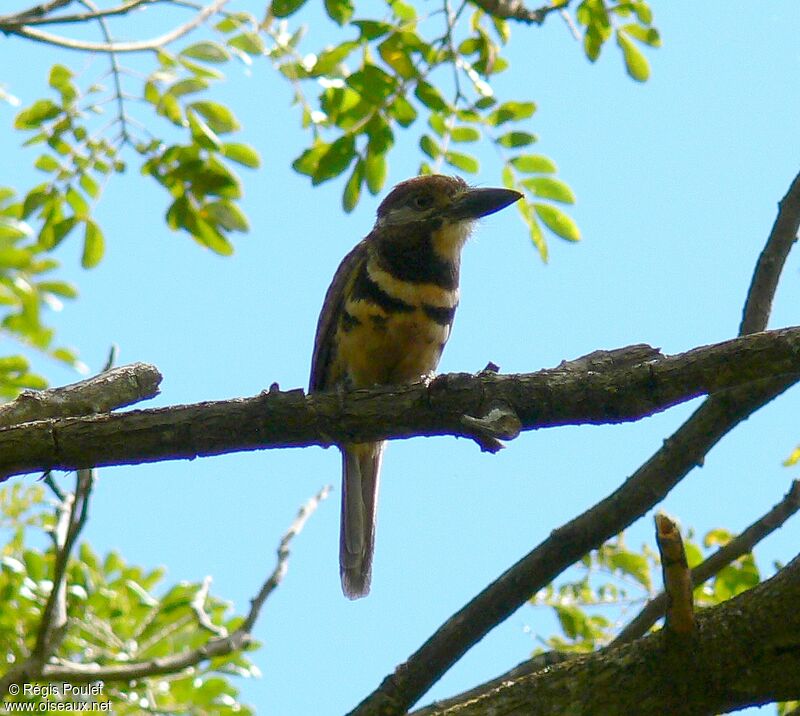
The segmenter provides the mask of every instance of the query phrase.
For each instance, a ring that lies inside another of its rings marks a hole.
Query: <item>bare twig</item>
[[[147,40],[111,43],[86,41],[63,37],[27,26],[9,25],[0,27],[0,31],[68,49],[87,52],[108,52],[125,53],[157,50],[187,34],[202,24],[211,16],[217,13],[229,0],[214,0],[210,4],[197,13],[193,19],[160,36]]]
[[[796,240],[800,223],[800,173],[794,179],[786,194],[779,203],[779,210],[767,242],[759,257],[749,289],[739,333],[743,335],[766,329],[773,299],[781,272],[791,247]]]
[[[800,481],[793,481],[789,490],[782,500],[769,511],[749,526],[740,534],[691,570],[692,582],[695,586],[701,584],[716,574],[722,569],[743,555],[751,552],[755,545],[784,524],[786,520],[800,510]],[[650,601],[639,613],[617,636],[610,645],[616,645],[632,641],[644,635],[657,620],[664,615],[667,602],[667,594],[661,593]]]
[[[655,515],[656,539],[661,558],[664,591],[667,595],[666,628],[676,634],[684,636],[693,633],[696,627],[694,617],[692,583],[683,541],[676,523],[662,513]]]

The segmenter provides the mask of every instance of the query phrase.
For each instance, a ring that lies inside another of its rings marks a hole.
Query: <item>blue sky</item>
[[[514,27],[510,70],[496,86],[501,97],[536,100],[539,109],[529,126],[579,198],[573,213],[585,237],[575,246],[552,238],[550,263],[543,266],[513,210],[488,217],[464,252],[461,307],[439,371],[477,371],[492,360],[505,372],[530,372],[599,349],[646,342],[672,353],[735,336],[752,270],[774,218],[777,202],[800,167],[800,52],[796,40],[797,6],[792,0],[764,4],[756,13],[743,4],[653,1],[664,48],[649,53],[653,77],[643,86],[626,77],[617,48],[610,46],[592,67],[557,16],[541,29]],[[461,605],[557,527],[617,487],[695,407],[689,404],[631,425],[553,429],[527,433],[493,457],[463,439],[419,439],[391,444],[385,457],[372,595],[353,604],[340,593],[337,563],[339,456],[335,450],[312,449],[260,452],[184,462],[102,470],[86,537],[100,552],[116,548],[132,563],[167,566],[170,582],[214,576],[213,591],[243,611],[274,562],[276,545],[301,503],[329,482],[336,488],[296,540],[286,581],[270,599],[255,632],[264,647],[254,657],[264,677],[241,685],[245,701],[270,714],[338,714],[350,709]],[[157,406],[254,394],[276,381],[284,388],[306,387],[317,315],[327,286],[341,257],[370,229],[379,197],[367,196],[351,215],[341,213],[341,181],[314,188],[288,166],[306,145],[287,84],[264,63],[248,75],[232,66],[221,96],[232,103],[244,127],[243,138],[261,151],[265,164],[259,173],[243,171],[252,232],[237,240],[235,257],[222,260],[164,227],[165,196],[132,171],[108,185],[97,212],[109,242],[106,260],[92,272],[81,271],[77,241],[59,248],[64,275],[80,285],[81,298],[53,319],[63,342],[76,346],[92,369],[100,368],[112,341],[120,345],[120,362],[151,361],[165,374]],[[796,388],[738,428],[659,506],[699,533],[720,525],[738,531],[780,499],[795,473],[780,464],[800,439],[797,417],[800,401]],[[499,674],[525,658],[553,625],[545,613],[525,606],[484,639],[423,700],[444,697]],[[6,38],[0,46],[4,84],[26,104],[44,93],[48,65],[56,60],[83,67],[84,59]],[[19,149],[22,137],[8,130],[0,134],[0,183],[25,188],[41,180],[31,166],[36,153]],[[800,259],[790,256],[773,312],[771,327],[796,324]],[[756,550],[762,568],[795,556],[800,526],[790,523]],[[410,132],[390,158],[389,186],[417,172],[416,131]],[[499,161],[486,149],[476,183],[499,184]],[[651,540],[651,514],[628,532],[631,546]],[[330,30],[317,8],[300,17],[324,37]],[[49,363],[41,364],[54,383],[71,382],[76,376]],[[9,128],[14,109],[1,106],[0,120]],[[98,60],[86,72],[101,72]]]

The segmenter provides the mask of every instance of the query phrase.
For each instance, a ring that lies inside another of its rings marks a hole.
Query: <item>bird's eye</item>
[[[414,196],[411,201],[412,206],[416,209],[421,210],[425,210],[429,208],[433,205],[433,200],[432,196],[426,193],[422,193]]]

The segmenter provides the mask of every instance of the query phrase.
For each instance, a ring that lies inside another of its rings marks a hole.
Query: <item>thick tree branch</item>
[[[142,363],[134,364],[111,369],[85,380],[65,386],[41,391],[25,390],[13,401],[0,405],[0,428],[33,421],[103,413],[153,397],[158,394],[162,376],[154,366]]]
[[[513,566],[446,622],[403,664],[352,712],[361,716],[376,714],[387,716],[404,713],[472,646],[570,565],[642,516],[668,494],[694,467],[702,465],[706,455],[725,434],[796,382],[794,376],[767,379],[709,397],[619,489],[569,523],[554,531],[551,536]],[[776,275],[783,268],[775,266]],[[767,293],[769,306],[773,297]],[[768,244],[775,239],[771,233]]]
[[[573,713],[577,703],[584,714],[636,714],[640,716],[693,716],[719,713],[772,701],[790,700],[800,698],[800,611],[796,608],[800,595],[800,558],[796,558],[773,578],[718,606],[697,613],[697,630],[688,649],[686,640],[675,640],[667,629],[618,648],[567,661],[549,669],[503,685],[467,702],[434,713],[451,716],[483,716],[488,713],[521,714],[532,716]]]
[[[800,173],[794,179],[783,199],[779,203],[779,210],[767,242],[759,257],[745,304],[740,330],[740,336],[766,329],[773,299],[781,272],[793,244],[797,239],[798,229],[800,229]]]
[[[800,510],[800,481],[793,481],[789,490],[781,501],[726,545],[715,552],[691,571],[692,583],[696,586],[711,578],[726,566],[741,556],[752,551],[756,544],[783,525],[786,520]],[[414,716],[429,716],[446,711],[451,706],[462,703],[503,685],[567,660],[579,658],[578,653],[550,651],[539,654],[522,662],[502,675],[462,693],[435,703],[413,712]],[[667,603],[667,594],[663,592],[648,603],[640,612],[618,635],[608,648],[612,648],[635,640],[645,635],[652,626],[664,615]]]
[[[438,377],[431,382],[354,391],[344,395],[335,393],[306,395],[301,391],[271,391],[255,397],[112,414],[42,420],[0,429],[0,473],[7,475],[46,470],[136,463],[222,454],[236,451],[437,435],[454,435],[473,438],[486,448],[488,438],[512,438],[520,431],[558,425],[612,423],[634,420],[710,391],[723,391],[741,384],[758,385],[769,375],[783,376],[787,386],[800,375],[800,328],[789,328],[716,344],[665,358],[648,347],[636,346],[621,351],[599,352],[551,370],[517,376],[452,374]],[[483,419],[485,424],[471,422],[464,417]]]
[[[743,555],[751,552],[755,545],[784,524],[786,520],[800,510],[800,481],[795,480],[784,498],[769,511],[749,526],[743,532],[691,570],[692,582],[694,586],[701,584],[716,574],[726,566]],[[616,637],[612,645],[627,643],[641,637],[664,615],[667,604],[667,595],[663,592],[647,603],[639,613]]]

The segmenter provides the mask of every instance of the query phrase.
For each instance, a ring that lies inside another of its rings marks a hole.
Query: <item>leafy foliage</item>
[[[382,191],[387,175],[388,156],[394,144],[397,132],[427,122],[419,135],[419,148],[425,156],[419,167],[420,174],[451,170],[473,175],[480,171],[479,159],[466,147],[486,139],[504,156],[503,183],[524,193],[527,200],[517,206],[543,259],[548,257],[543,228],[564,239],[576,241],[581,236],[572,218],[552,203],[571,204],[576,200],[568,185],[548,175],[556,172],[555,162],[528,151],[538,138],[521,126],[533,116],[537,107],[530,101],[499,101],[490,83],[495,76],[509,68],[501,50],[510,38],[510,24],[475,9],[466,23],[459,23],[461,12],[442,15],[441,34],[432,38],[422,32],[432,26],[432,16],[421,16],[413,6],[397,1],[388,3],[391,13],[385,20],[350,20],[358,35],[317,53],[303,54],[297,49],[304,33],[289,33],[285,25],[271,35],[275,44],[268,53],[280,71],[295,86],[295,102],[302,107],[302,121],[313,137],[310,146],[294,161],[293,168],[317,184],[347,175],[342,199],[344,210],[351,211],[357,204],[365,187],[372,195]],[[273,15],[286,18],[301,8],[301,3],[290,8],[273,3]],[[453,84],[431,82],[441,69],[452,67]]]
[[[84,543],[67,566],[67,605],[69,625],[56,657],[60,659],[103,666],[158,659],[199,647],[217,633],[235,630],[241,619],[228,616],[229,605],[206,594],[202,585],[182,582],[172,586],[160,598],[153,593],[165,576],[162,569],[148,570],[127,563],[114,551],[101,558]],[[43,610],[51,588],[55,553],[52,547],[42,550],[29,546],[32,531],[52,532],[56,521],[52,505],[47,503],[42,486],[24,487],[21,482],[0,489],[0,527],[12,535],[0,554],[0,637],[7,665],[24,661],[35,641]],[[230,681],[230,676],[257,676],[257,669],[240,653],[215,658],[172,675],[151,677],[124,684],[106,683],[102,693],[93,700],[112,702],[114,713],[183,713],[248,714],[253,712],[237,700],[237,690]],[[43,695],[18,695],[15,700],[32,702],[74,702],[74,697],[47,693]],[[202,623],[197,614],[198,608],[205,614]]]
[[[59,265],[56,260],[45,256],[47,249],[37,237],[27,218],[30,212],[26,211],[25,202],[16,201],[13,189],[0,187],[0,306],[2,310],[0,326],[5,334],[14,338],[25,348],[32,349],[81,370],[84,368],[72,350],[54,345],[54,330],[44,324],[45,309],[60,310],[63,300],[75,298],[78,292],[71,284],[53,279],[49,276]],[[46,386],[44,378],[31,372],[28,358],[21,354],[13,354],[0,357],[0,398],[12,398],[23,388],[42,388]]]
[[[532,605],[552,607],[562,633],[539,640],[549,649],[565,652],[590,652],[609,643],[623,624],[635,615],[648,599],[654,597],[660,588],[660,563],[658,553],[645,545],[638,552],[627,548],[622,534],[584,557],[573,569],[578,578],[556,585],[552,584],[531,598]],[[753,556],[750,552],[725,567],[713,578],[695,588],[694,598],[696,606],[705,607],[716,605],[758,584],[761,578]],[[684,544],[690,568],[702,562],[712,550],[726,545],[735,536],[722,528],[708,531],[700,545],[693,540],[691,531],[684,536]]]

